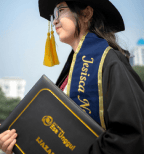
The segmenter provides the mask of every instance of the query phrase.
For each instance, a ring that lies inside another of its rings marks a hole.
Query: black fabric
[[[90,154],[144,154],[144,87],[142,82],[140,78],[133,69],[129,63],[128,59],[122,54],[118,51],[111,49],[107,55],[103,67],[103,76],[102,80],[103,90],[104,115],[106,127],[106,132],[105,132],[99,136],[92,145],[89,151]]]

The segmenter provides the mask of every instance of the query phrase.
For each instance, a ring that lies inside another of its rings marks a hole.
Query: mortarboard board
[[[95,10],[97,9],[98,10],[105,16],[106,21],[108,24],[109,25],[113,27],[116,32],[122,31],[125,30],[124,22],[120,13],[112,3],[108,0],[82,0],[84,1],[78,0],[65,0],[68,1],[72,1],[81,2],[86,4],[90,6]],[[55,8],[58,3],[65,1],[63,0],[55,0],[51,1],[47,0],[39,0],[39,6],[40,16],[48,20],[50,20],[50,16],[53,15],[54,8]]]

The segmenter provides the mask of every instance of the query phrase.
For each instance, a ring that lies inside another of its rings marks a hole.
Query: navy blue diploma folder
[[[51,81],[44,75],[43,75],[28,93],[21,101],[19,104],[12,112],[2,124],[0,127],[0,133],[8,129],[16,129],[17,133],[18,133],[17,142],[15,145],[13,150],[15,154],[87,154],[92,144],[99,135],[105,131],[86,113],[72,100],[66,95]]]

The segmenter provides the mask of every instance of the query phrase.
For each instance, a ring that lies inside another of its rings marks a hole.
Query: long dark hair
[[[99,11],[98,10],[94,10],[92,19],[90,20],[91,22],[90,26],[88,30],[93,33],[94,33],[99,37],[105,39],[108,43],[113,49],[118,50],[123,54],[129,59],[130,55],[128,51],[123,50],[118,44],[116,40],[116,36],[115,35],[116,31],[112,29],[113,28],[108,25],[107,24],[104,15]],[[88,5],[85,4],[80,2],[70,1],[65,1],[67,4],[69,8],[74,15],[76,22],[76,26],[75,37],[79,36],[81,27],[79,19],[79,17],[83,15],[82,12]]]

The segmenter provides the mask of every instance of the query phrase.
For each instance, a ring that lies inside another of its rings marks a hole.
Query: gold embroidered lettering
[[[50,148],[46,145],[45,147],[44,147],[45,152],[46,151]]]
[[[64,146],[69,147],[70,143],[71,142],[66,142],[68,143]]]
[[[63,144],[66,144],[68,141],[66,138],[63,142]]]
[[[53,123],[50,127],[52,131],[56,134],[58,133],[58,129],[56,127],[56,123],[54,121]]]
[[[64,131],[60,130],[62,131],[58,134],[59,139],[60,138],[64,135]]]
[[[84,66],[88,67],[90,66],[86,63],[83,63],[83,68]]]
[[[86,77],[80,76],[80,80],[82,81],[86,81]]]
[[[83,84],[83,88],[85,86],[85,82],[84,81],[80,81],[79,84],[79,86],[82,82]]]
[[[71,145],[70,143],[69,148],[72,149],[73,147],[72,143]]]
[[[42,138],[39,142],[40,137],[39,136],[36,140],[41,147],[49,154],[56,154],[53,152],[52,151],[50,148],[49,150],[49,146],[44,144],[46,143],[44,142],[43,142]]]
[[[58,137],[61,139],[62,143],[66,146],[64,147],[68,147],[71,151],[72,150],[74,149],[69,147],[69,145],[72,145],[72,147],[75,147],[70,143],[68,139],[66,139],[64,135],[66,133],[61,129],[62,128],[58,126],[57,123],[56,123],[52,121],[51,124],[52,125],[46,125],[44,126],[49,126],[49,127],[54,133],[58,135]],[[51,153],[48,146],[45,146],[45,143],[43,141],[40,142],[43,142],[44,143],[39,144],[44,148],[42,149],[46,149],[44,150],[49,154],[53,154],[55,153]],[[39,137],[35,140],[39,143],[40,141],[39,141],[40,137]],[[50,115],[49,117],[51,117],[53,119]]]
[[[42,138],[41,141],[40,139],[39,141],[40,137],[39,137],[35,140],[39,143],[43,142]]]
[[[77,86],[79,87],[78,90],[78,92],[83,92],[84,94],[85,88],[81,85]]]
[[[88,70],[87,68],[83,67],[82,66],[82,71],[86,73]]]
[[[95,59],[91,58],[92,61],[85,60],[83,59],[87,56],[83,56],[82,59],[84,62],[89,63],[93,63],[95,61],[93,60]]]
[[[73,146],[72,151],[74,150],[76,146]]]
[[[80,102],[85,103],[79,106],[84,110],[88,110],[89,112],[89,114],[91,114],[91,110],[88,108],[86,108],[90,106],[90,105],[89,101],[86,99],[81,100],[80,97],[80,95],[78,95],[78,98]]]
[[[87,74],[89,65],[88,63],[93,63],[94,62],[94,58],[91,58],[91,61],[85,59],[86,57],[87,56],[83,56],[82,59],[83,63],[84,61],[82,69],[80,70],[82,70],[79,83],[78,87],[78,91],[80,94],[80,92],[84,93],[85,92],[85,88],[84,88],[86,80],[87,80],[86,76],[88,76],[89,78],[90,74]],[[83,103],[83,104],[80,105],[80,106],[83,110],[84,111],[86,112],[87,109],[90,115],[91,114],[91,110],[88,108],[90,105],[89,101],[86,99],[81,100],[80,97],[80,95],[76,96],[78,97],[79,101]]]
[[[42,147],[43,149],[45,145],[45,142],[44,142],[40,144]]]
[[[84,61],[81,74],[79,83],[78,87],[78,91],[80,94],[80,92],[84,93],[85,91],[85,87],[84,89],[85,83],[84,81],[86,81],[86,76],[90,76],[90,74],[87,75],[89,65],[87,64],[89,63],[93,63],[93,61],[95,59],[91,58],[92,60],[92,61],[88,61],[84,59],[86,56],[83,56],[82,59]],[[82,82],[83,85],[81,85]],[[86,69],[86,67],[87,67],[87,68]]]
[[[64,136],[60,139],[64,142],[65,138]]]
[[[51,149],[48,149],[46,152],[49,154],[51,154]]]
[[[69,148],[73,151],[76,146],[69,145],[71,146]]]

